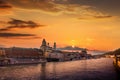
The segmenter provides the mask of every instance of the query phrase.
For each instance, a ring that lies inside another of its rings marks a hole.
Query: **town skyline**
[[[120,14],[119,6],[120,1],[116,0],[109,0],[109,2],[106,0],[100,0],[102,1],[96,0],[85,0],[87,1],[81,0],[5,0],[0,0],[0,11],[1,9],[0,16],[0,47],[13,47],[11,46],[30,48],[28,47],[35,48],[39,48],[43,38],[44,38],[49,42],[51,46],[55,42],[57,43],[57,47],[76,46],[81,48],[85,48],[93,50],[95,49],[98,50],[114,50],[120,47],[119,40],[120,42],[120,30],[119,32],[120,26],[119,20]]]

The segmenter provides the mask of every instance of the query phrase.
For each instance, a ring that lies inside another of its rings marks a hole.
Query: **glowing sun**
[[[75,40],[71,40],[72,49],[73,47],[74,49],[76,41]]]

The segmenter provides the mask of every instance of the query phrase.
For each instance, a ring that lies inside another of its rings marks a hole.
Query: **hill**
[[[117,49],[113,51],[106,52],[104,55],[112,55],[119,54],[120,56],[120,48]]]

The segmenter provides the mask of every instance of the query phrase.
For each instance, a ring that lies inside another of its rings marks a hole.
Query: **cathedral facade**
[[[46,52],[50,52],[54,50],[56,50],[56,43],[55,41],[53,47],[50,47],[49,42],[48,44],[44,38],[42,41],[42,43],[40,47],[41,50],[45,53]]]

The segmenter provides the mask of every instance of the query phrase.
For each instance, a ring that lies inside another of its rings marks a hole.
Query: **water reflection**
[[[46,80],[46,63],[42,63],[41,66],[41,80]]]
[[[18,66],[4,67],[0,67],[0,80],[117,80],[117,75],[115,71],[112,63],[112,59],[106,58],[102,58],[100,59],[83,60],[77,61],[65,62],[61,62],[55,63],[51,62],[46,64],[45,63],[36,65],[26,65]]]

